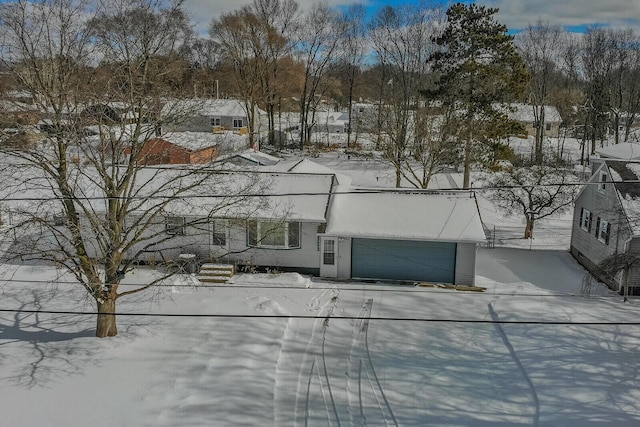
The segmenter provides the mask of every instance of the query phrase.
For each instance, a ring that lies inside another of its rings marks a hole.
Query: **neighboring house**
[[[640,163],[624,160],[591,158],[592,176],[576,198],[572,229],[570,250],[572,255],[588,270],[614,290],[624,293],[623,283],[629,284],[628,295],[640,295],[640,268],[634,268],[630,271],[624,271],[613,277],[601,277],[596,268],[604,259],[618,254],[633,253],[640,253]]]
[[[347,133],[348,123],[348,113],[321,111],[315,113],[315,123],[313,128],[313,132],[329,134],[334,134]]]
[[[640,144],[634,143],[620,143],[618,144],[610,145],[606,147],[600,148],[596,150],[596,154],[598,154],[600,158],[605,159],[634,160],[640,160]]]
[[[162,132],[182,132],[186,131],[199,132],[213,132],[234,131],[241,134],[248,133],[249,120],[244,102],[239,100],[231,99],[194,99],[169,103],[163,108],[163,114],[170,116],[175,115],[181,118],[179,121],[170,121],[163,125]],[[263,113],[261,110],[256,110],[256,124],[257,122],[257,116]]]
[[[205,135],[200,133],[190,132],[183,132],[181,133],[174,133],[164,137],[151,139],[146,142],[142,148],[138,156],[138,163],[146,165],[192,164],[203,164],[210,163],[216,159],[218,154],[218,141],[215,134]]]
[[[523,125],[528,136],[535,136],[537,126],[543,126],[547,137],[558,137],[562,119],[556,107],[548,105],[545,105],[544,110],[545,118],[543,123],[539,123],[534,110],[534,106],[529,104],[513,103],[514,104],[509,104],[507,114],[510,118],[522,124]]]

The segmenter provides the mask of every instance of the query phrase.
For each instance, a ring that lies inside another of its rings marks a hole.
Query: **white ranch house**
[[[474,193],[467,191],[427,192],[423,191],[355,188],[350,178],[304,159],[285,172],[230,171],[212,176],[182,196],[169,202],[147,228],[141,229],[148,240],[125,251],[125,258],[152,263],[172,261],[192,253],[202,262],[220,262],[298,272],[329,278],[405,281],[474,285],[476,249],[486,240]],[[163,203],[163,194],[171,195],[175,189],[188,184],[191,177],[179,177],[180,170],[171,168],[151,168],[140,170],[137,179],[146,184],[139,194],[137,212],[145,212],[149,207]],[[87,178],[85,194],[92,196],[85,202],[99,219],[105,207],[99,191],[91,191],[91,180]],[[137,233],[137,218],[135,212],[125,219],[125,232]],[[49,212],[57,212],[52,200]],[[238,193],[250,196],[239,200]],[[55,226],[66,227],[62,221]]]

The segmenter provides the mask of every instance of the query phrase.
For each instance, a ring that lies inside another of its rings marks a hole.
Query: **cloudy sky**
[[[640,0],[475,0],[476,3],[500,8],[498,17],[499,21],[507,25],[510,30],[516,30],[525,27],[530,23],[540,20],[565,26],[569,29],[579,31],[588,25],[602,25],[614,27],[633,27],[640,31]],[[248,4],[253,0],[185,0],[187,8],[195,24],[198,32],[205,33],[212,18],[223,13],[238,9],[243,5]],[[356,2],[367,5],[372,13],[383,5],[399,5],[405,3],[416,3],[421,0],[326,0],[330,6],[343,6]],[[302,7],[308,6],[319,0],[297,0]],[[431,3],[448,3],[441,0],[430,0]]]

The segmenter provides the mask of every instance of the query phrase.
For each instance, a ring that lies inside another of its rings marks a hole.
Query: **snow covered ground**
[[[290,274],[237,275],[230,286],[198,287],[191,276],[176,276],[152,295],[122,302],[118,338],[101,340],[92,338],[95,317],[81,314],[47,314],[0,312],[0,409],[4,426],[141,426],[330,425],[475,426],[520,425],[557,426],[636,425],[640,424],[640,328],[640,307],[636,299],[624,304],[619,296],[603,290],[597,297],[579,294],[583,271],[566,252],[513,249],[480,249],[477,284],[488,289],[483,293],[372,283],[333,283]],[[59,285],[45,283],[54,272],[49,268],[4,265],[0,310],[92,311],[81,290],[59,278]],[[130,284],[144,282],[152,272],[141,268],[125,279]]]
[[[584,271],[567,252],[570,217],[570,213],[540,225],[533,243],[517,238],[503,240],[506,247],[478,249],[477,285],[487,289],[483,293],[377,283],[333,282],[293,274],[238,274],[227,286],[201,286],[192,276],[174,276],[153,292],[120,301],[119,335],[112,339],[93,339],[95,316],[76,312],[94,312],[94,307],[71,279],[49,267],[38,265],[0,265],[0,424],[18,426],[379,426],[640,426],[640,299],[624,303],[619,295],[599,287],[586,296],[581,289]],[[488,202],[480,201],[485,222],[501,227],[522,225],[518,217],[494,211]],[[154,271],[142,268],[126,275],[126,287],[146,282]],[[381,181],[385,169],[372,163],[357,179]],[[353,168],[344,160],[326,158],[323,162]]]

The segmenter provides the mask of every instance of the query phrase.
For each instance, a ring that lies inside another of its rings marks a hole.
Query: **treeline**
[[[521,102],[531,104],[537,123],[545,123],[545,105],[558,107],[567,129],[583,140],[591,153],[612,134],[616,143],[629,140],[640,109],[640,38],[633,29],[588,28],[584,34],[569,33],[559,26],[538,22],[510,37],[506,27],[495,20],[496,9],[454,3],[448,10],[423,4],[384,7],[371,17],[361,4],[338,10],[320,2],[303,11],[295,0],[254,0],[251,4],[212,19],[207,37],[194,33],[181,0],[168,4],[162,0],[102,1],[44,0],[31,2],[23,1],[2,4],[3,62],[15,72],[20,61],[46,61],[47,56],[68,61],[55,66],[69,68],[67,75],[78,80],[78,94],[109,100],[129,99],[132,86],[140,87],[159,102],[162,97],[231,97],[246,102],[252,139],[257,123],[252,113],[258,107],[268,112],[268,142],[278,145],[276,125],[282,112],[299,112],[298,138],[301,146],[310,143],[318,110],[348,111],[347,147],[354,141],[357,128],[375,135],[378,148],[386,148],[392,161],[402,164],[404,152],[421,153],[425,147],[408,147],[420,123],[415,114],[423,104],[444,106],[462,102],[467,121],[489,112],[487,104]],[[64,25],[77,26],[74,51],[34,49],[34,58],[18,57],[20,42],[39,43],[33,34],[21,41],[15,39],[16,11],[31,15],[31,20],[54,19],[61,9],[75,10],[74,20]],[[493,110],[491,130],[476,122],[463,139],[478,140],[485,130],[492,139],[513,129],[511,124],[497,119]],[[379,106],[379,111],[363,123],[352,115],[356,101]],[[543,162],[544,127],[537,125],[534,152],[535,162]],[[460,130],[459,103],[454,113],[441,108],[438,113],[459,122],[451,127]],[[126,20],[106,19],[105,11],[127,9]],[[122,50],[125,38],[139,41],[137,51]],[[16,72],[2,75],[11,76],[23,87],[30,76]],[[455,31],[456,25],[476,31]],[[460,135],[447,135],[445,139],[460,139]],[[12,87],[3,80],[2,88]]]

